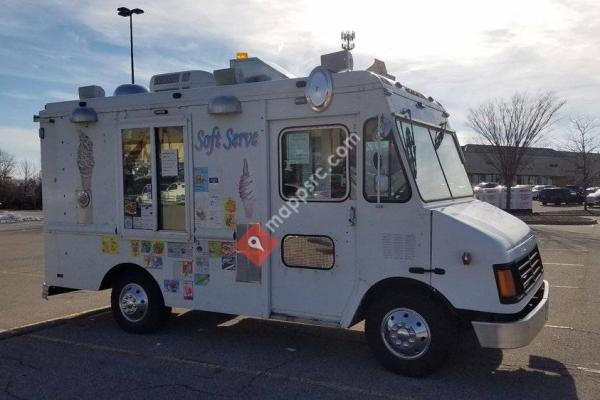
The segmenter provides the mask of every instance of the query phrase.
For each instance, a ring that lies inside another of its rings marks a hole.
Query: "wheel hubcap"
[[[381,334],[386,347],[393,353],[400,358],[407,359],[415,359],[421,357],[427,350],[431,341],[431,336],[429,327],[426,321],[420,314],[413,310],[405,308],[399,308],[391,311],[383,318],[381,328]]]
[[[144,289],[139,284],[131,283],[125,286],[121,291],[119,298],[119,304],[122,315],[130,322],[137,322],[143,319],[148,309],[148,298]]]

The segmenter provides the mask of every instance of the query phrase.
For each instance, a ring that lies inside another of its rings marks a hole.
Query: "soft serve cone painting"
[[[254,207],[256,200],[253,185],[253,181],[250,175],[248,162],[245,157],[243,160],[243,168],[239,183],[239,195],[243,205],[245,217],[248,218],[253,218]]]

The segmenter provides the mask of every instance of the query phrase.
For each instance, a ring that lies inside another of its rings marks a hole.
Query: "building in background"
[[[522,165],[513,184],[533,185],[548,184],[559,186],[572,185],[582,185],[583,171],[580,154],[566,151],[561,151],[545,148],[530,148],[522,161]],[[473,185],[483,182],[500,182],[500,178],[493,161],[496,156],[492,146],[488,145],[468,144],[462,147],[464,152],[466,169],[470,180]],[[592,172],[589,186],[600,186],[600,154],[590,154],[590,168]]]

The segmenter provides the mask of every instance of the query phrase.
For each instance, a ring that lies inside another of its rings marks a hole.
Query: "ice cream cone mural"
[[[92,201],[91,188],[92,174],[94,165],[93,146],[92,140],[82,131],[78,129],[79,143],[77,158],[77,162],[80,174],[81,182],[81,190],[77,191],[78,218],[78,223],[87,224],[92,223],[92,216],[91,199]]]
[[[243,205],[245,217],[248,218],[252,218],[255,204],[256,200],[255,195],[253,189],[253,181],[250,176],[248,162],[246,158],[244,158],[243,163],[243,169],[242,174],[239,181],[239,195]]]

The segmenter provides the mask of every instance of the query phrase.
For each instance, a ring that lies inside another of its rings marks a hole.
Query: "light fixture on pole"
[[[131,83],[133,84],[135,83],[134,72],[133,43],[132,22],[132,14],[141,14],[145,12],[141,9],[137,8],[131,9],[124,7],[119,7],[117,10],[119,16],[125,17],[129,17],[130,27],[130,46],[131,68]]]

